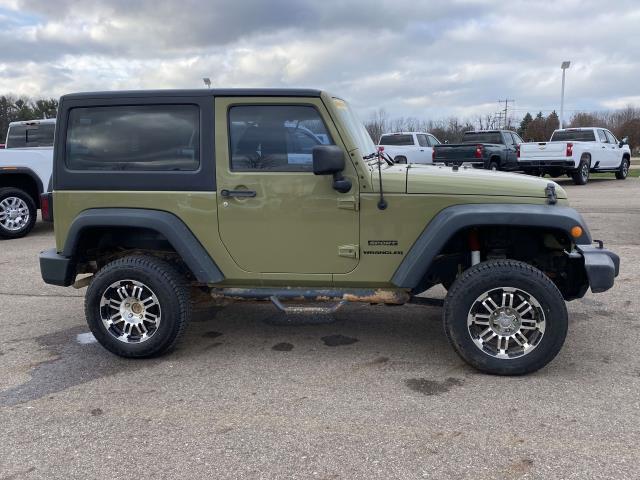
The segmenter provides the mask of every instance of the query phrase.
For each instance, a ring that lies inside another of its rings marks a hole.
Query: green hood
[[[462,167],[455,171],[450,167],[427,165],[395,165],[382,170],[383,187],[384,191],[390,193],[457,195],[496,196],[525,197],[546,198],[545,188],[551,183],[555,185],[557,197],[562,200],[567,198],[565,190],[550,180],[526,175]],[[377,168],[373,172],[373,187],[378,191],[378,181]]]

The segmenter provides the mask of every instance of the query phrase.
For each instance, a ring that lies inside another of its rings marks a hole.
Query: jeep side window
[[[199,107],[195,105],[135,105],[131,106],[107,106],[75,108],[70,110],[68,123],[66,145],[66,165],[70,170],[137,171],[193,171],[198,169],[200,165]]]
[[[272,171],[312,171],[312,148],[317,145],[334,144],[332,139],[318,111],[313,106],[291,105],[249,105],[245,106],[234,106],[229,110],[231,169],[235,171],[251,171],[255,170]]]

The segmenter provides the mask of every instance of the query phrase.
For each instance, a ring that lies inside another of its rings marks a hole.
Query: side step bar
[[[307,306],[293,305],[285,306],[277,297],[273,296],[269,298],[276,308],[286,314],[309,314],[330,315],[336,312],[348,302],[346,300],[342,300],[330,306],[325,307]]]
[[[400,289],[315,289],[293,288],[232,288],[211,288],[211,297],[218,299],[253,301],[269,301],[274,297],[280,300],[295,301],[328,302],[361,302],[368,303],[403,304],[409,301],[410,295],[406,290]]]

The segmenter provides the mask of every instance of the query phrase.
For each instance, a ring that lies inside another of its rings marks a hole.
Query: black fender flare
[[[450,238],[463,229],[480,226],[506,226],[535,227],[560,230],[570,235],[571,228],[577,225],[582,227],[584,233],[574,242],[588,245],[592,243],[591,236],[581,215],[574,208],[553,205],[501,204],[468,204],[448,207],[439,212],[426,226],[394,273],[391,282],[395,287],[413,289],[420,285],[421,280],[432,264],[434,260]]]
[[[85,210],[76,217],[70,226],[62,253],[64,257],[71,258],[75,256],[77,245],[83,231],[95,227],[135,227],[149,229],[163,234],[193,274],[199,283],[218,283],[224,280],[224,276],[212,258],[183,221],[173,214],[165,211],[146,209],[120,208],[97,208]]]

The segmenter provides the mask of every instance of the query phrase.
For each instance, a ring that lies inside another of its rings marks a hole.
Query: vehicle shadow
[[[452,369],[468,370],[449,345],[441,325],[441,308],[409,305],[396,307],[354,304],[344,307],[325,323],[304,325],[274,325],[272,320],[283,315],[269,303],[237,303],[224,307],[196,304],[192,321],[176,349],[162,357],[136,360],[120,358],[110,353],[97,343],[84,324],[35,338],[36,345],[49,353],[50,359],[30,365],[29,380],[0,393],[0,406],[16,405],[49,396],[88,382],[118,375],[129,375],[139,370],[152,369],[155,375],[170,374],[176,366],[190,372],[219,368],[221,364],[240,369],[258,363],[265,371],[281,369],[281,361],[317,366],[339,361],[339,369],[349,370],[370,367],[407,372],[424,370],[429,367],[445,371]]]

